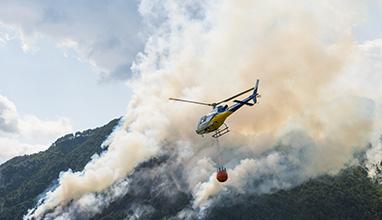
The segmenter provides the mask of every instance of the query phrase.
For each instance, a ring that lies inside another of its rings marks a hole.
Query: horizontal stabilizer
[[[239,100],[234,100],[233,102],[242,104],[250,106],[253,106],[254,104],[248,102],[244,102]]]

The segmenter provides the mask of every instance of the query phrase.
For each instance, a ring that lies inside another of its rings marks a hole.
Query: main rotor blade
[[[214,103],[214,105],[218,105],[222,103],[227,102],[235,98],[251,91],[254,90],[254,87],[251,88],[238,94],[226,99],[221,101],[217,103]]]
[[[212,106],[212,104],[200,102],[193,101],[181,99],[173,98],[169,98],[169,100],[179,101],[184,102],[190,103],[203,105]]]

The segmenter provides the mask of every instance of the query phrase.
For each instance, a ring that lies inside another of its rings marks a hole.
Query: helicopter
[[[203,136],[203,135],[211,132],[215,132],[211,137],[217,138],[229,132],[230,131],[228,127],[225,123],[226,118],[239,109],[244,105],[251,106],[255,105],[257,102],[257,98],[260,98],[260,95],[256,92],[258,92],[259,79],[257,79],[255,86],[240,93],[216,103],[207,103],[187,100],[183,99],[173,98],[169,98],[170,100],[190,103],[195,104],[211,106],[213,110],[209,113],[201,117],[197,125],[196,133]],[[251,91],[253,90],[252,94],[246,98],[242,100],[234,100],[234,104],[232,106],[224,105],[220,105],[227,102]],[[250,102],[252,99],[253,103]]]

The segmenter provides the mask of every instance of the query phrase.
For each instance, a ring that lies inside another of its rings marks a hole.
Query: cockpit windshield
[[[200,124],[204,123],[206,121],[207,117],[208,116],[203,116],[200,120]]]
[[[207,123],[212,119],[215,114],[213,113],[211,114],[210,114],[203,116],[200,120],[199,124],[203,124]]]

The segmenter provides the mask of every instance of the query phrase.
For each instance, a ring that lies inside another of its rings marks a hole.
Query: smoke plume
[[[346,67],[359,48],[352,35],[353,28],[363,13],[363,1],[331,1],[309,2],[296,0],[286,3],[280,0],[262,1],[247,0],[243,1],[155,1],[141,0],[139,9],[148,27],[154,28],[143,52],[139,54],[132,68],[135,75],[128,83],[134,93],[120,126],[113,132],[104,145],[109,147],[100,155],[95,155],[81,172],[66,171],[60,174],[58,187],[46,194],[37,206],[29,211],[25,218],[47,219],[73,216],[72,208],[95,214],[116,198],[123,196],[129,191],[129,181],[149,175],[170,175],[178,190],[191,194],[193,198],[192,205],[176,214],[179,218],[202,217],[204,212],[220,193],[230,191],[257,193],[268,193],[275,190],[294,186],[309,178],[325,173],[335,173],[347,165],[357,163],[353,156],[357,152],[364,151],[375,134],[375,117],[378,107],[372,98],[351,92],[342,79],[354,80]],[[204,107],[168,101],[168,97],[177,97],[208,102],[218,101],[252,86],[256,79],[260,79],[261,102],[253,108],[246,107],[231,116],[227,122],[232,131],[221,139],[220,149],[210,137],[201,138],[194,133],[194,126],[199,117],[211,110]],[[146,174],[133,175],[144,161],[166,154],[170,159],[164,161],[164,165],[154,167],[155,174],[146,169]],[[224,185],[215,181],[216,162],[220,158],[228,169],[229,179]],[[153,208],[143,204],[136,204],[134,217],[152,212]],[[115,190],[121,183],[126,190]],[[102,205],[83,205],[91,204],[101,201]],[[183,175],[171,175],[180,170]],[[94,206],[96,210],[85,208]]]

